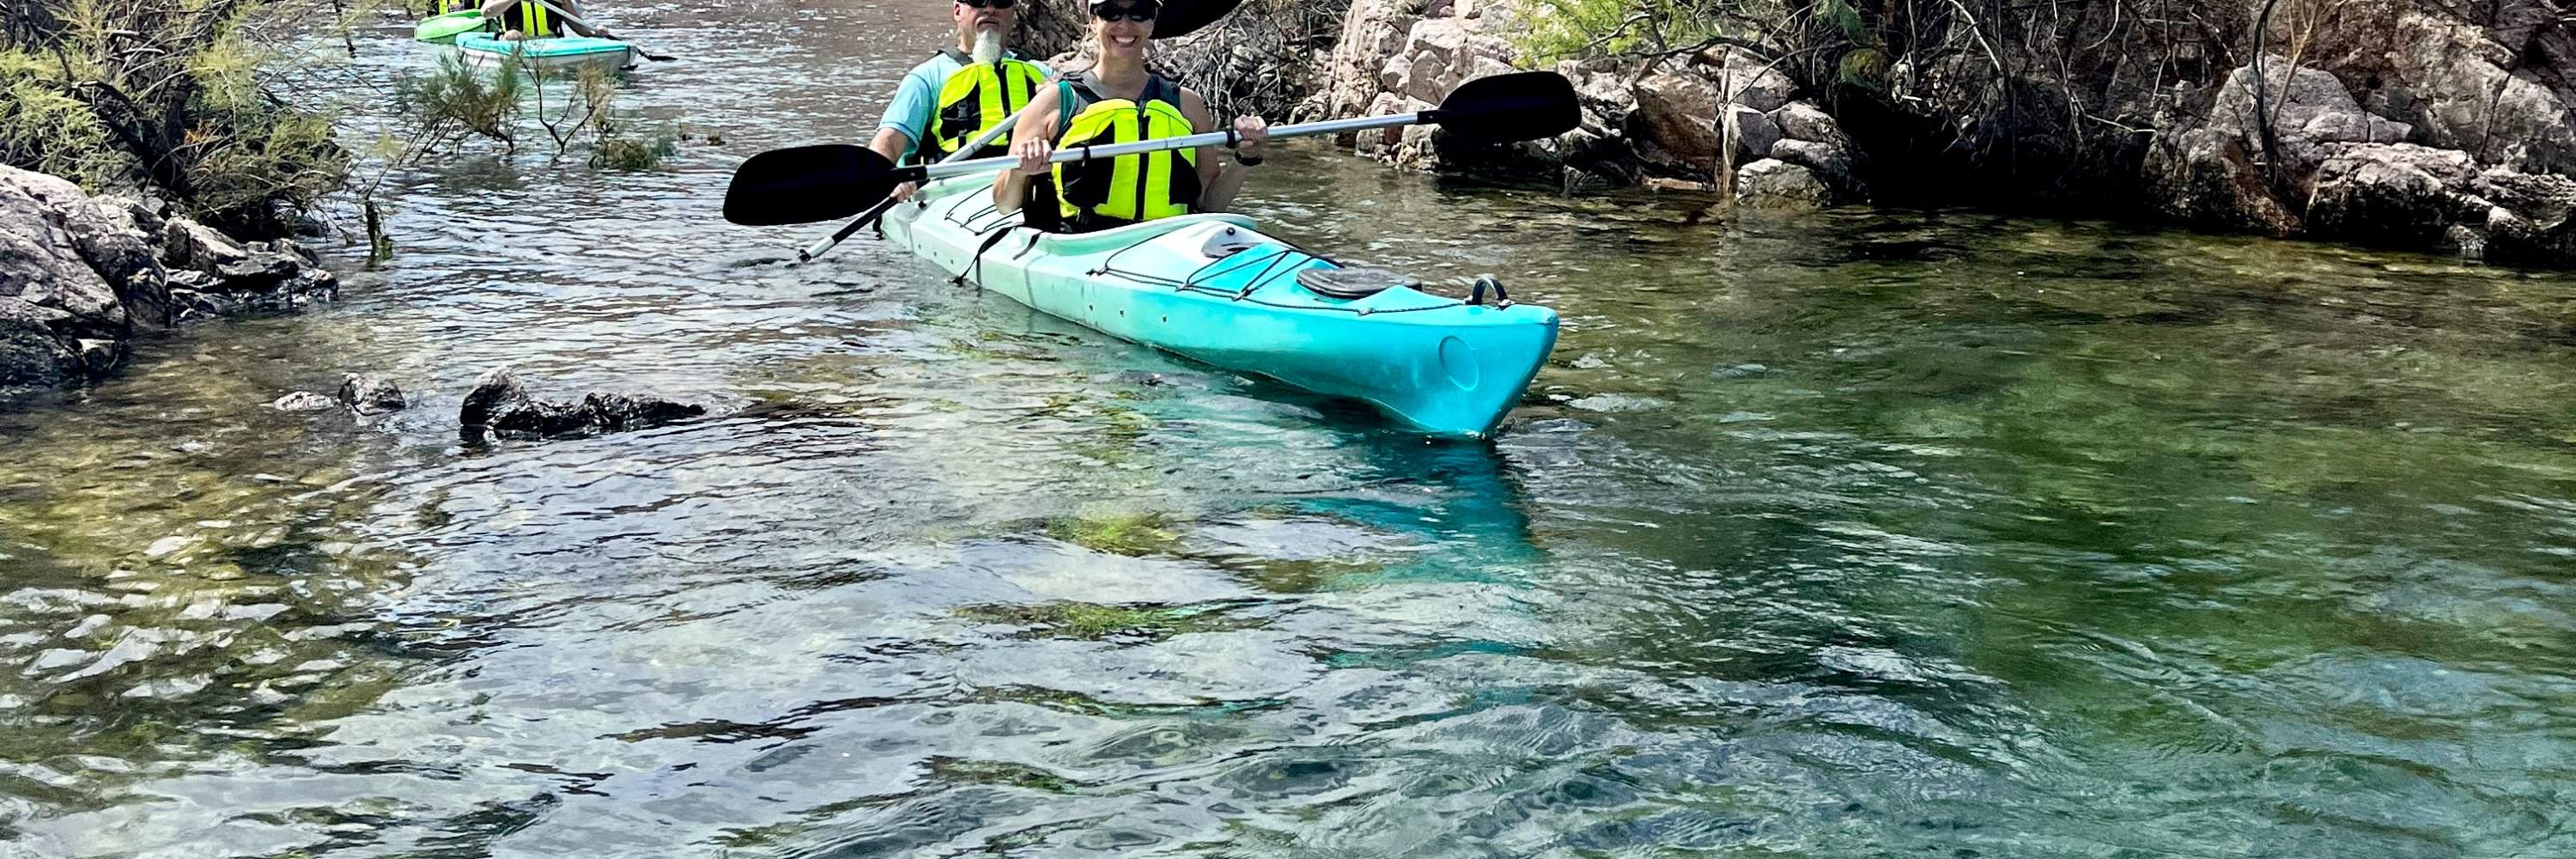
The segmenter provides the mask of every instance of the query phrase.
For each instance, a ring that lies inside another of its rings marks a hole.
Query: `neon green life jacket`
[[[922,160],[928,162],[947,157],[1028,104],[1047,75],[1038,65],[1011,56],[991,63],[975,63],[954,48],[943,51],[961,64],[958,71],[950,75],[943,84],[922,145]],[[1007,154],[1009,138],[1007,131],[968,157],[989,157]]]
[[[1194,148],[1055,164],[1053,174],[1063,224],[1071,232],[1089,232],[1189,213],[1201,193]],[[1065,80],[1062,97],[1072,114],[1056,146],[1059,151],[1087,145],[1100,145],[1187,136],[1195,129],[1179,108],[1179,87],[1159,76],[1150,76],[1140,101],[1100,98],[1097,80],[1086,73]]]

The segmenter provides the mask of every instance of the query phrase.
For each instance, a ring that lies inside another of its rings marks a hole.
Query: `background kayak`
[[[633,67],[636,59],[631,44],[622,41],[578,36],[568,36],[511,41],[498,38],[493,34],[477,32],[457,36],[452,44],[477,69],[494,69],[515,52],[521,57],[524,67],[538,73],[577,73],[584,67],[597,67],[605,71],[618,71]]]

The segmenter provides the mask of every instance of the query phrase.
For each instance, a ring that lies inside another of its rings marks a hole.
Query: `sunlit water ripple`
[[[859,137],[892,81],[937,38],[937,12],[767,3],[617,8],[618,28],[684,60],[645,68],[625,96],[638,121],[704,131],[662,172],[616,176],[478,148],[388,177],[398,255],[318,313],[212,324],[148,344],[123,378],[0,417],[0,856],[1234,855],[1427,856],[2576,856],[2576,582],[2576,281],[2420,258],[1981,215],[1849,212],[1682,223],[1708,201],[1682,196],[1592,199],[1428,181],[1309,148],[1284,155],[1247,191],[1247,209],[1288,237],[1453,283],[1492,270],[1568,319],[1559,352],[1493,445],[1424,444],[1361,410],[1118,343],[977,293],[865,238],[806,268],[779,264],[812,230],[731,228],[715,216],[730,165],[764,147]],[[636,386],[715,406],[720,417],[635,434],[467,450],[456,443],[455,406],[476,373],[506,362],[546,395]],[[416,405],[385,418],[279,413],[262,404],[360,368],[399,380]],[[359,104],[426,64],[389,21],[333,83]]]

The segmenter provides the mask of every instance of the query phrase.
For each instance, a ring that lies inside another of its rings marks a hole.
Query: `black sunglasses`
[[[1016,5],[1017,0],[954,0],[959,4],[975,8],[1009,9]]]
[[[1114,21],[1123,18],[1130,21],[1143,22],[1155,20],[1159,13],[1159,4],[1147,2],[1133,4],[1123,7],[1106,5],[1094,6],[1090,9],[1094,18],[1105,21]]]

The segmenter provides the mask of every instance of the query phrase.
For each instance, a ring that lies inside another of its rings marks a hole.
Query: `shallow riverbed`
[[[731,164],[764,147],[861,137],[894,79],[935,44],[942,15],[835,3],[620,7],[617,28],[683,60],[644,68],[625,98],[642,117],[725,134],[654,174],[604,174],[476,151],[391,178],[397,257],[319,313],[214,324],[150,344],[120,379],[0,416],[0,855],[161,856],[1185,855],[1472,856],[2567,856],[2576,840],[2576,279],[2316,246],[1955,213],[1845,212],[1703,221],[1690,197],[1578,197],[1432,181],[1308,147],[1274,158],[1243,207],[1285,237],[1449,283],[1491,271],[1567,318],[1557,355],[1493,444],[1424,444],[1367,412],[1118,343],[958,285],[866,238],[802,269],[777,264],[814,230],[732,228],[715,215]],[[729,416],[622,436],[459,449],[454,408],[476,373],[508,362],[545,395],[631,385],[711,404]],[[271,411],[276,395],[335,386],[343,369],[386,373],[416,404],[382,420]],[[391,26],[360,44],[353,94],[426,67]]]

